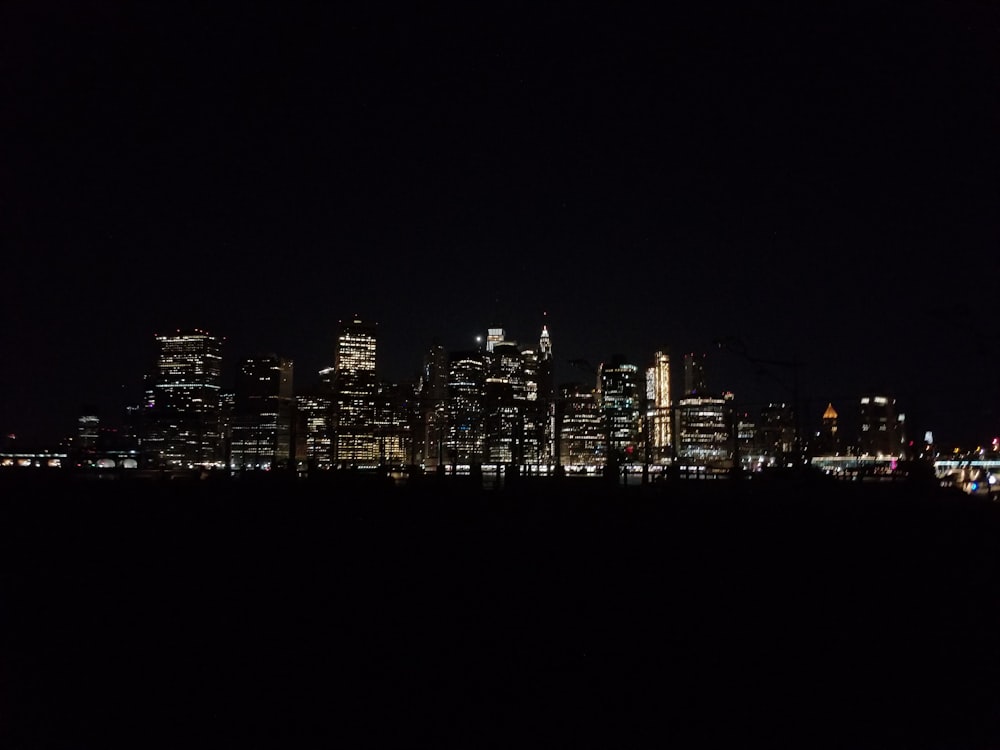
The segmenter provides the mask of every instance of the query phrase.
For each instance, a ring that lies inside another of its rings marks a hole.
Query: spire
[[[838,413],[834,409],[831,402],[826,409],[823,414],[822,419],[826,420],[829,419],[838,419]]]
[[[547,326],[543,324],[542,330],[539,341],[539,351],[542,356],[546,358],[550,358],[552,354],[552,345],[550,335],[548,331]]]

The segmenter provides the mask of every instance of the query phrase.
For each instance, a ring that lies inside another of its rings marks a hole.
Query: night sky
[[[791,369],[749,360],[800,361],[799,392],[815,420],[830,400],[849,421],[864,390],[879,389],[896,396],[914,432],[932,428],[940,441],[983,441],[1000,430],[997,285],[1000,268],[1000,6],[990,2],[782,3],[645,11],[607,3],[450,5],[138,3],[34,0],[0,6],[0,241],[3,245],[0,431],[38,440],[70,434],[83,404],[95,404],[109,423],[141,395],[142,376],[156,361],[155,333],[196,326],[224,337],[227,379],[241,357],[272,351],[295,359],[297,385],[307,385],[333,360],[337,321],[355,315],[379,322],[379,374],[393,380],[412,378],[435,336],[449,349],[472,348],[475,336],[496,323],[522,344],[536,340],[546,312],[561,381],[589,377],[569,360],[597,363],[619,352],[644,366],[657,347],[708,352],[708,386],[732,391],[748,407],[791,397]],[[739,340],[747,357],[713,342]]]

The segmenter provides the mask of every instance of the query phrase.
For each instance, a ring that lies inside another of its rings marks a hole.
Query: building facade
[[[294,407],[293,378],[293,362],[272,353],[244,359],[237,374],[234,403],[230,420],[230,447],[229,466],[232,471],[268,470],[289,468],[294,455],[292,442]]]
[[[148,382],[146,432],[143,449],[145,462],[166,468],[187,468],[222,465],[224,448],[220,422],[221,339],[201,330],[195,329],[156,336],[159,352],[155,371]]]
[[[341,322],[338,336],[334,372],[334,417],[335,423],[334,464],[339,467],[369,468],[378,465],[379,458],[375,435],[376,398],[377,394],[376,361],[376,325],[356,318]]]

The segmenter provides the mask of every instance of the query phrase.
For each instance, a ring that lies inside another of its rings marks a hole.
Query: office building
[[[896,400],[888,395],[864,395],[860,400],[860,422],[859,451],[861,455],[880,456],[899,456],[903,454],[904,431],[903,429],[905,416],[896,412]]]
[[[374,431],[377,389],[376,368],[376,325],[356,318],[341,323],[338,337],[334,373],[334,416],[335,420],[334,463],[339,467],[371,468],[378,464],[378,452]]]
[[[649,460],[654,463],[667,464],[671,461],[673,448],[672,407],[670,369],[670,358],[667,351],[662,350],[655,352],[653,365],[646,370],[647,437],[649,448]]]
[[[730,404],[725,398],[711,395],[690,395],[679,399],[675,410],[676,418],[677,456],[683,461],[709,464],[719,467],[725,466],[732,458],[730,419]]]
[[[294,402],[293,393],[293,362],[272,353],[244,359],[237,374],[235,396],[230,423],[230,468],[235,471],[271,470],[288,468],[293,457],[292,434]]]
[[[583,472],[604,466],[606,451],[606,433],[595,390],[592,386],[581,383],[566,383],[560,389],[558,424],[558,436],[559,464],[569,473]]]
[[[469,465],[482,463],[485,442],[484,430],[486,368],[483,354],[477,351],[459,351],[450,354],[445,415],[444,446],[441,455],[447,465]]]
[[[619,462],[643,461],[641,437],[641,400],[645,384],[640,382],[639,366],[626,362],[622,356],[617,355],[608,363],[602,363],[598,370],[597,398],[606,429],[609,458]]]
[[[156,369],[150,381],[146,440],[144,445],[145,461],[154,465],[170,468],[188,468],[220,465],[223,457],[223,443],[220,425],[220,410],[221,340],[204,331],[196,329],[156,336],[159,352]]]
[[[692,352],[684,355],[683,359],[684,375],[684,396],[698,395],[707,393],[706,369],[705,365],[706,355]]]

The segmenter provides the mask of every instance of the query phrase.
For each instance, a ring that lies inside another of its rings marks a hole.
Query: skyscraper
[[[860,453],[869,455],[900,456],[903,451],[903,414],[897,415],[895,399],[885,395],[865,395],[860,400],[860,418],[861,432],[859,442]]]
[[[683,359],[684,371],[684,396],[703,394],[707,391],[705,364],[706,355],[692,352],[684,355]]]
[[[287,467],[292,455],[291,439],[293,412],[293,364],[291,360],[271,354],[244,359],[237,376],[235,399],[230,430],[230,467],[234,470],[267,470]]]
[[[453,352],[450,356],[448,377],[443,460],[449,464],[473,464],[482,462],[484,448],[485,366],[482,353],[474,351]]]
[[[374,432],[377,388],[376,371],[376,325],[356,318],[341,323],[334,369],[335,427],[335,463],[342,467],[374,467],[378,462],[378,453]]]
[[[593,386],[580,383],[567,383],[561,387],[559,423],[559,464],[571,473],[583,472],[605,464],[606,438],[601,414]]]
[[[446,426],[446,403],[448,391],[448,376],[449,370],[448,355],[444,346],[435,340],[425,356],[419,388],[420,413],[423,438],[422,459],[426,468],[433,469],[446,462],[441,454],[443,450]]]
[[[220,431],[220,399],[221,341],[207,332],[195,329],[156,337],[160,351],[150,393],[151,400],[147,405],[149,412],[145,445],[147,461],[163,467],[184,468],[217,464],[222,458],[222,443]]]
[[[665,350],[655,352],[653,365],[647,370],[647,421],[649,426],[650,458],[654,463],[670,463],[673,438],[671,408],[672,410],[670,371],[670,356]]]
[[[609,456],[618,461],[635,461],[641,459],[640,420],[640,399],[642,392],[638,365],[625,362],[623,357],[616,355],[611,362],[600,364],[598,379],[598,401],[607,432]]]

